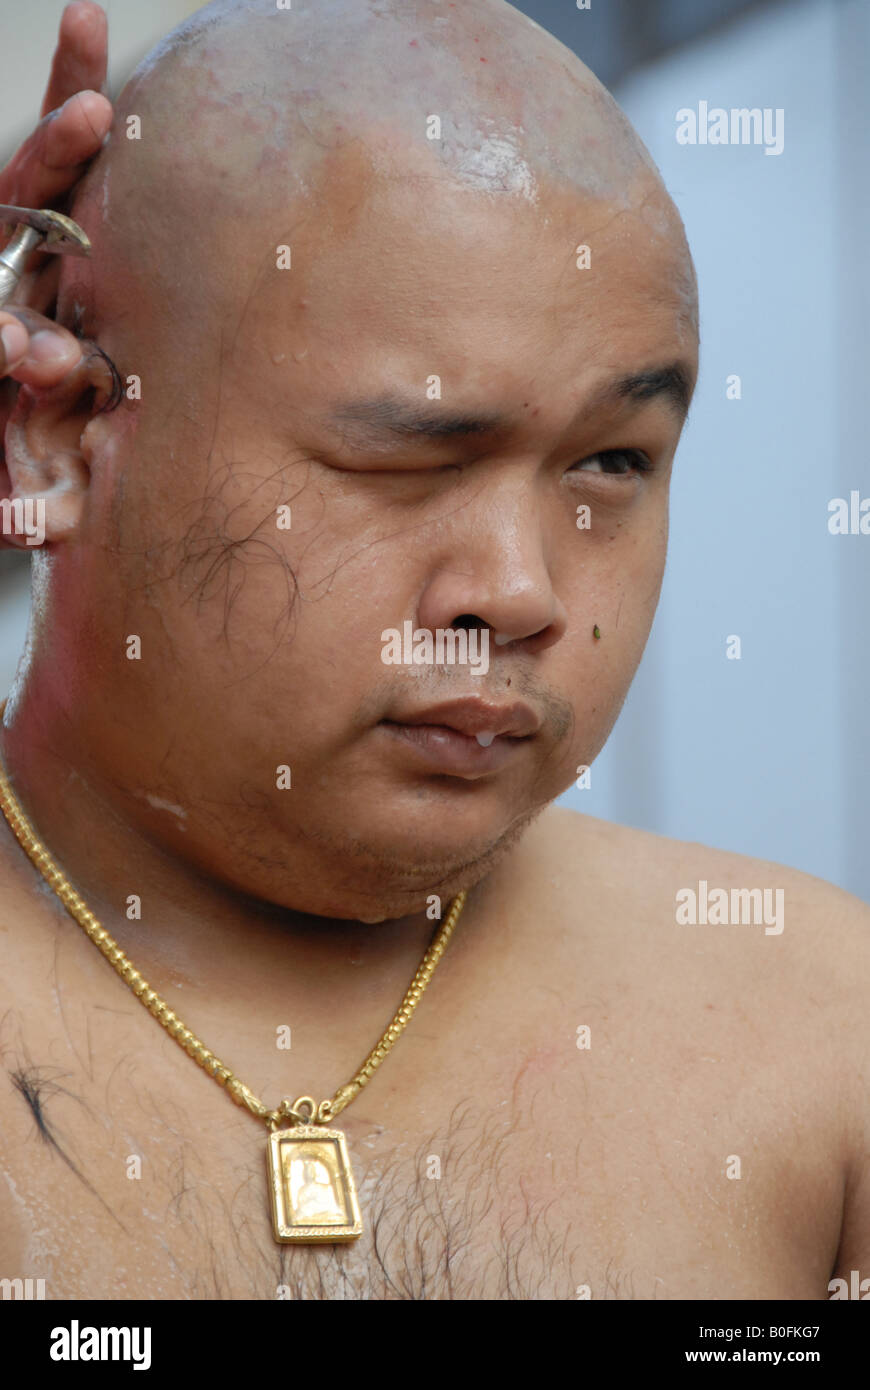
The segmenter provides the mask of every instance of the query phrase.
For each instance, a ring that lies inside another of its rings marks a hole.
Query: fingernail
[[[25,356],[28,350],[29,336],[25,328],[19,322],[4,324],[0,332],[5,360],[3,365],[7,370]]]
[[[40,364],[47,364],[64,360],[72,360],[74,355],[69,344],[58,335],[50,330],[43,329],[38,331],[30,340],[30,345],[27,355],[30,360]]]

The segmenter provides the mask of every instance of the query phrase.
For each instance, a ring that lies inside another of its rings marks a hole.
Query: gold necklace
[[[275,1111],[269,1109],[189,1030],[139,973],[118,944],[89,909],[40,840],[12,790],[4,766],[0,760],[0,807],[19,844],[67,910],[147,1009],[191,1058],[229,1093],[235,1103],[246,1108],[270,1129],[266,1158],[275,1239],[282,1243],[336,1243],[357,1239],[364,1231],[344,1133],[328,1125],[356,1097],[394,1046],[410,1020],[453,934],[467,896],[464,890],[454,899],[447,917],[434,936],[393,1020],[350,1082],[318,1104],[311,1096],[301,1096],[291,1104],[286,1097]],[[0,704],[0,722],[6,706]]]

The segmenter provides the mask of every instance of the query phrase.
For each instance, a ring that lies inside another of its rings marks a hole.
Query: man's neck
[[[289,1024],[321,1034],[328,1021],[330,1052],[357,1055],[378,1018],[385,1024],[397,1007],[439,923],[422,912],[373,924],[302,914],[235,891],[215,876],[171,853],[118,812],[116,799],[82,768],[68,742],[45,723],[19,716],[3,735],[2,754],[17,797],[42,842],[98,918],[153,987],[194,1027],[214,1019],[226,1020],[229,1031],[255,1017]],[[470,891],[465,913],[481,939],[491,886],[488,879]],[[13,858],[22,852],[12,843],[6,846]],[[442,920],[451,903],[442,903]]]

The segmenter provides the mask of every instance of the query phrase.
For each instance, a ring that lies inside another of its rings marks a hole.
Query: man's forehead
[[[574,385],[582,374],[585,394],[596,361],[612,364],[606,378],[596,379],[588,394],[603,393],[602,405],[657,394],[674,411],[685,413],[695,369],[696,339],[693,323],[693,278],[676,233],[671,241],[653,237],[637,219],[607,219],[607,209],[596,203],[593,219],[604,231],[591,239],[592,270],[577,264],[577,231],[569,214],[542,225],[526,207],[489,208],[473,191],[449,199],[436,231],[430,216],[411,227],[406,220],[378,221],[373,244],[361,236],[326,237],[294,254],[293,282],[288,277],[278,296],[270,279],[257,288],[272,355],[303,350],[361,390],[339,394],[326,385],[346,423],[416,433],[421,422],[390,387],[440,375],[455,402],[458,391],[472,390],[479,374],[511,391],[543,369]]]
[[[697,343],[691,315],[691,285],[677,245],[654,245],[642,226],[637,237],[619,232],[612,257],[598,253],[594,279],[576,265],[570,221],[528,231],[529,210],[520,208],[517,217],[496,215],[498,233],[492,245],[463,226],[451,252],[441,257],[436,237],[430,254],[410,254],[384,223],[378,256],[367,255],[361,239],[348,238],[343,256],[335,243],[318,248],[316,269],[309,275],[300,257],[298,278],[283,296],[265,295],[259,326],[278,373],[265,369],[271,386],[282,380],[289,399],[305,400],[302,411],[339,434],[347,446],[387,453],[394,449],[492,441],[527,427],[531,413],[541,412],[541,425],[570,428],[574,419],[621,415],[652,403],[679,428],[685,420],[697,370]],[[530,234],[535,238],[536,266],[523,254]],[[492,213],[484,209],[481,228],[492,225]],[[429,245],[425,227],[416,245]],[[461,201],[479,197],[467,191]],[[520,408],[531,397],[530,412]]]
[[[429,183],[375,176],[355,189],[336,180],[312,198],[313,209],[294,223],[293,280],[284,286],[290,299],[329,320],[331,307],[347,323],[357,310],[371,327],[393,314],[413,316],[421,337],[440,322],[456,326],[475,318],[514,323],[522,336],[524,320],[534,335],[536,321],[603,311],[603,298],[627,303],[644,295],[664,310],[691,291],[692,275],[679,216],[652,205],[668,203],[667,195],[648,186],[646,199],[636,196],[642,210],[542,180],[536,184],[534,201],[518,188],[494,195],[444,175]],[[290,220],[281,212],[269,220],[275,230]]]

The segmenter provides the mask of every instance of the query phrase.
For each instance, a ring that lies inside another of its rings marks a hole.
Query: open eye
[[[633,449],[602,451],[574,464],[569,471],[584,471],[608,474],[612,476],[628,476],[632,469],[642,473],[650,472],[653,466],[645,454]]]

